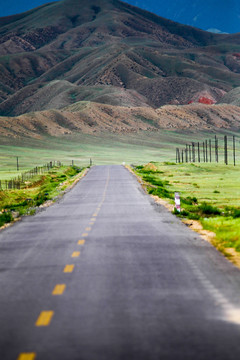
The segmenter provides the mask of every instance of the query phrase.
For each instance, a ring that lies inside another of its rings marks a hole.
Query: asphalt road
[[[240,272],[210,245],[190,230],[164,208],[154,205],[149,197],[144,193],[135,178],[123,166],[99,166],[92,169],[62,200],[38,214],[27,218],[0,233],[0,360],[7,360],[161,360],[235,360],[240,358]]]

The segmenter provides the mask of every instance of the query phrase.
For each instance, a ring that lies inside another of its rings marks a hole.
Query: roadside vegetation
[[[33,215],[38,207],[49,201],[53,201],[57,198],[82,175],[84,168],[80,168],[76,166],[62,166],[58,167],[54,167],[48,172],[43,175],[37,175],[32,178],[31,181],[26,181],[25,186],[17,190],[0,190],[0,227],[7,223],[9,223],[23,215]]]
[[[181,213],[174,209],[173,213],[181,218],[199,221],[204,229],[216,233],[216,238],[211,242],[221,251],[228,256],[229,254],[227,249],[231,248],[240,253],[240,191],[239,178],[240,172],[238,166],[207,163],[197,164],[198,163],[178,164],[167,162],[162,163],[152,162],[146,165],[136,166],[134,169],[137,175],[141,177],[145,184],[149,194],[155,195],[166,200],[171,204],[174,204],[174,193],[179,191],[181,199]]]

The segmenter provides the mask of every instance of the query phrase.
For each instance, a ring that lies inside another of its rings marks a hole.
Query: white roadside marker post
[[[180,203],[180,195],[177,191],[175,194],[175,207],[178,212],[182,211],[181,210]]]

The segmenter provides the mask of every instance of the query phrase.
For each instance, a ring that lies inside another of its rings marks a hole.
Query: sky
[[[51,1],[51,0],[4,0],[0,0],[0,17],[20,13],[31,9]]]
[[[197,0],[125,0],[123,1],[155,13],[163,17],[185,24],[197,27],[206,30],[212,29],[213,32],[220,32],[233,33],[240,32],[240,0],[209,0],[207,1]],[[23,12],[34,8],[48,2],[53,2],[50,0],[0,0],[0,17]]]

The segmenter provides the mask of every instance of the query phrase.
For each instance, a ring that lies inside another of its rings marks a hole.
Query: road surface
[[[149,196],[144,193],[134,176],[121,166],[96,166],[60,201],[35,216],[27,218],[0,233],[0,360],[7,360],[176,360],[235,360],[240,358],[240,272],[209,244],[192,232],[164,208],[154,205]]]

